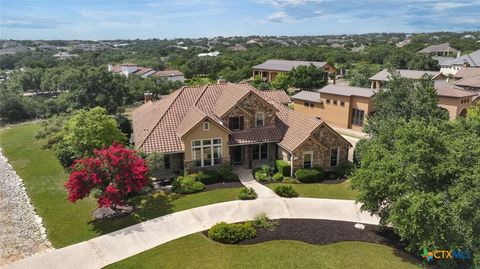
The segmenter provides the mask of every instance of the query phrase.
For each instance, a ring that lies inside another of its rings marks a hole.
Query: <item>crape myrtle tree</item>
[[[96,188],[100,193],[98,200],[99,207],[109,207],[114,209],[118,205],[124,205],[127,201],[128,196],[133,193],[139,191],[148,184],[148,168],[144,159],[138,156],[135,151],[124,148],[122,144],[114,143],[110,147],[101,149],[95,149],[93,153],[93,157],[86,157],[82,159],[76,160],[72,166],[72,172],[65,186],[68,192],[68,200],[73,203],[88,196]]]
[[[377,109],[375,115],[369,118],[369,131],[372,137],[367,140],[363,140],[356,156],[359,164],[351,179],[353,188],[358,191],[357,201],[362,202],[362,209],[379,216],[382,225],[391,225],[397,234],[408,243],[408,250],[416,253],[424,248],[470,251],[473,259],[465,262],[467,266],[480,269],[480,119],[474,116],[450,122],[443,111],[437,107],[437,98],[432,85],[426,78],[414,84],[393,74],[387,89],[380,91],[374,99],[374,104]],[[451,259],[436,262],[438,266],[448,268],[457,268],[462,261]]]

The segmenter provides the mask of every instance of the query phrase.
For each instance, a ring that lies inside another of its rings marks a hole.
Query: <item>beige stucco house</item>
[[[368,88],[332,85],[328,85],[323,88],[315,91],[302,91],[292,96],[294,106],[294,110],[303,114],[316,117],[332,125],[344,128],[359,130],[363,128],[367,115],[374,111],[372,97],[376,91]]]
[[[164,167],[161,177],[172,178],[186,171],[191,172],[201,169],[214,169],[223,164],[242,165],[250,168],[259,166],[264,163],[271,163],[280,158],[290,163],[293,171],[299,168],[321,167],[328,171],[347,161],[348,150],[352,145],[323,121],[292,110],[283,104],[290,98],[282,91],[260,91],[248,84],[219,83],[204,86],[182,87],[159,101],[149,101],[134,110],[133,115],[133,138],[136,149],[146,153],[159,152],[164,154]]]

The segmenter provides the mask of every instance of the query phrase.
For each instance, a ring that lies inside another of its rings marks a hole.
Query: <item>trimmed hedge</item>
[[[221,182],[219,175],[219,173],[215,170],[205,170],[203,171],[199,171],[198,174],[198,180],[204,184],[212,184],[216,183]]]
[[[324,171],[318,168],[316,169],[300,169],[295,172],[295,176],[297,180],[303,183],[307,183],[320,182],[324,180],[325,175]]]
[[[239,199],[244,200],[252,200],[257,198],[258,196],[256,192],[253,188],[249,187],[251,188],[244,187],[246,188],[242,188],[239,194]]]
[[[354,170],[354,168],[355,168],[353,164],[349,162],[341,163],[341,164],[335,168],[334,173],[337,178],[342,178],[350,176]]]
[[[211,227],[208,232],[208,236],[213,240],[223,243],[229,244],[233,244],[242,240],[252,238],[256,236],[256,230],[254,226],[249,222],[242,224],[229,224],[225,222],[220,222]]]
[[[234,173],[232,167],[229,165],[223,165],[218,169],[218,173],[220,180],[222,180],[225,182],[234,182],[239,181],[239,179],[238,175]]]
[[[266,174],[261,171],[259,171],[255,173],[255,179],[256,179],[261,182],[269,182],[270,180],[270,179],[267,174]]]
[[[287,162],[283,160],[276,160],[275,164],[278,172],[283,174],[284,177],[286,177],[290,176],[290,164]]]
[[[276,194],[277,194],[282,197],[290,198],[293,197],[297,197],[299,196],[295,189],[292,186],[288,185],[278,185],[280,186],[276,186],[274,190]]]
[[[172,190],[177,193],[183,194],[187,194],[199,192],[205,189],[205,185],[201,182],[198,181],[198,175],[196,174],[191,174],[193,175],[184,176],[184,177],[180,176],[175,179],[172,184]]]

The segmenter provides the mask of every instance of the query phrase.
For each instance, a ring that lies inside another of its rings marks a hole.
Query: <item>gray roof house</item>
[[[431,45],[419,51],[418,53],[423,54],[433,55],[440,56],[454,55],[455,54],[459,51],[449,46],[449,43],[441,43],[443,44]]]

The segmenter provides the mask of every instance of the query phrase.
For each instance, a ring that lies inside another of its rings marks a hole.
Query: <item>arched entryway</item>
[[[465,108],[463,108],[459,114],[459,116],[465,118],[467,115],[467,109]]]

